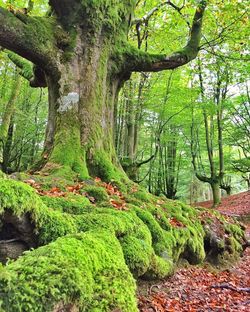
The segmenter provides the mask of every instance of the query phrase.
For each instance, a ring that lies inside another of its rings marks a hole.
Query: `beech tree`
[[[123,84],[130,76],[132,72],[154,72],[176,68],[189,62],[197,56],[201,35],[202,22],[206,4],[205,0],[199,1],[195,12],[186,46],[170,55],[146,53],[130,45],[127,38],[130,27],[136,23],[138,29],[148,16],[134,19],[135,0],[118,1],[60,0],[49,0],[50,10],[46,16],[30,16],[19,10],[0,8],[0,45],[4,48],[14,52],[11,56],[12,61],[22,70],[22,75],[29,79],[31,87],[48,87],[49,99],[49,111],[44,150],[39,167],[46,171],[53,169],[69,173],[77,173],[81,179],[93,175],[99,176],[106,181],[115,178],[120,171],[113,143],[113,131],[118,93]],[[31,71],[27,61],[30,61],[33,67]],[[171,4],[168,0],[165,5]]]

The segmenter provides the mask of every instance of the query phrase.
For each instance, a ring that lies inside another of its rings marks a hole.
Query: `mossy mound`
[[[6,176],[0,169],[0,179],[5,179],[6,177]]]
[[[239,258],[242,254],[243,248],[246,244],[246,239],[244,229],[238,221],[227,216],[224,216],[217,212],[217,211],[200,208],[199,210],[202,217],[202,221],[203,227],[205,231],[204,243],[204,247],[206,252],[206,259],[213,264],[222,267],[228,267]]]
[[[90,202],[88,198],[75,194],[69,194],[65,197],[57,197],[45,196],[41,196],[42,201],[46,204],[47,207],[52,208],[59,211],[77,215],[83,213],[85,210],[90,204]]]
[[[91,185],[89,186],[84,187],[81,191],[82,194],[85,194],[90,197],[93,197],[93,201],[97,203],[99,203],[103,202],[108,201],[108,196],[106,191],[103,187],[95,186],[93,185],[92,187]]]
[[[95,238],[96,233],[107,233],[117,241],[111,252],[122,255],[120,261],[124,261],[133,276],[150,279],[161,278],[172,274],[176,263],[182,259],[186,259],[192,264],[200,263],[206,259],[215,258],[219,259],[228,255],[235,257],[241,253],[244,237],[244,233],[237,222],[225,218],[218,213],[202,209],[195,209],[180,202],[167,201],[147,194],[144,190],[134,190],[129,194],[116,193],[121,202],[128,198],[124,206],[112,207],[111,195],[106,191],[107,183],[98,183],[84,187],[76,194],[70,193],[58,198],[37,195],[33,188],[21,182],[10,180],[0,179],[0,217],[2,221],[3,229],[6,221],[6,215],[18,216],[18,224],[14,224],[17,219],[11,219],[16,233],[21,231],[25,223],[19,226],[20,220],[29,220],[33,227],[32,234],[36,242],[36,246],[46,245],[54,241],[56,242],[31,252],[5,267],[4,272],[12,276],[12,272],[19,263],[26,265],[26,261],[21,259],[34,259],[29,261],[38,261],[37,257],[43,259],[43,255],[38,250],[50,250],[50,246],[58,247],[68,234],[91,233],[91,237]],[[30,297],[30,290],[22,288],[22,275],[15,275],[16,283],[24,292],[23,297]],[[56,297],[48,304],[67,304],[71,295],[67,293],[65,301]],[[50,274],[43,276],[44,271],[37,272],[37,282],[40,278],[41,285],[45,285]],[[92,244],[93,253],[99,254],[99,244]],[[32,273],[27,266],[27,278],[33,278]],[[91,196],[96,197],[92,204],[88,201]],[[102,276],[98,277],[98,284],[102,285]],[[15,303],[6,297],[11,307]],[[78,284],[78,277],[71,277],[76,279],[74,283]],[[0,227],[0,238],[4,235]],[[76,259],[75,265],[82,264]],[[107,311],[99,308],[95,311]],[[22,298],[14,297],[21,302]],[[87,268],[85,274],[90,274]]]
[[[42,209],[46,207],[43,203],[39,196],[35,193],[34,189],[24,183],[8,179],[0,179],[0,214],[2,214],[6,209],[10,209],[15,215],[19,216],[27,212],[32,212],[30,213],[37,212]]]
[[[77,311],[112,311],[116,309],[126,312],[130,312],[137,311],[135,295],[135,282],[125,263],[121,247],[115,236],[106,231],[99,231],[63,237],[48,245],[27,253],[16,261],[8,264],[0,269],[0,307],[5,311],[11,312],[24,311],[64,311],[63,307],[67,307],[69,305]]]

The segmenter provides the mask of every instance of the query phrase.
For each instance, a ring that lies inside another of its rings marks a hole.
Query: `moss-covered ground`
[[[237,222],[211,210],[193,208],[180,202],[167,200],[150,195],[143,189],[130,183],[120,188],[110,183],[105,183],[99,180],[90,180],[69,186],[65,184],[53,186],[44,178],[45,184],[33,177],[24,183],[0,176],[0,213],[3,227],[5,212],[20,217],[27,215],[34,228],[34,238],[38,244],[38,249],[28,251],[17,259],[9,261],[0,271],[0,303],[1,311],[58,311],[69,306],[79,311],[137,311],[135,292],[135,279],[158,279],[172,274],[177,263],[184,259],[193,264],[201,263],[207,259],[216,264],[237,258],[241,254],[244,241],[244,231]]]

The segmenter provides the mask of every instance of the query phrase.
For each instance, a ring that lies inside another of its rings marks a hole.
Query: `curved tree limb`
[[[9,59],[14,63],[19,70],[18,73],[24,78],[30,82],[30,86],[33,87],[46,87],[47,85],[45,75],[42,69],[36,66],[35,66],[29,61],[12,52],[9,52],[8,55]]]
[[[16,14],[16,15],[1,7],[0,8],[0,45],[5,48],[12,51],[35,64],[40,67],[45,71],[56,76],[57,72],[56,61],[55,63],[57,49],[56,42],[56,38],[55,34],[57,29],[56,24],[53,19],[41,17],[31,17],[21,13]]]
[[[33,68],[32,63],[24,59],[18,55],[12,52],[8,52],[10,53],[7,53],[8,57],[16,66],[19,70],[19,74],[24,78],[29,81],[33,78]]]
[[[201,0],[195,12],[190,33],[190,37],[186,45],[183,49],[172,54],[168,56],[164,55],[156,55],[150,54],[140,51],[131,50],[132,53],[127,52],[126,58],[127,56],[126,68],[130,68],[131,72],[132,71],[157,72],[162,70],[173,69],[186,64],[196,58],[198,53],[201,36],[202,23],[205,10],[207,2],[206,0]]]

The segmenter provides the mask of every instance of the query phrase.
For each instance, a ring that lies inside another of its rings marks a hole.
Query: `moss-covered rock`
[[[21,182],[18,182],[10,179],[4,180],[6,179],[0,179],[0,215],[7,209],[11,210],[15,215],[20,216],[25,213],[29,212],[33,214],[41,211],[46,208],[39,196],[38,197],[33,188]]]
[[[172,260],[168,258],[165,259],[155,255],[153,255],[151,259],[149,270],[145,273],[143,277],[147,279],[159,279],[169,276],[173,273],[173,270],[174,266]]]
[[[6,179],[7,177],[0,169],[0,179]]]
[[[16,216],[20,219],[16,224],[11,224],[17,234],[22,230],[24,230],[25,222],[25,218],[22,225],[22,216],[27,216],[30,221],[34,226],[34,240],[41,244],[45,244],[54,240],[61,236],[71,233],[77,233],[77,228],[73,218],[71,215],[50,209],[43,203],[42,199],[38,196],[33,188],[21,182],[12,180],[4,180],[0,179],[0,216],[3,223],[5,216],[5,211]]]
[[[65,307],[69,304],[80,311],[111,311],[116,309],[126,312],[130,312],[137,311],[135,295],[135,282],[124,261],[122,250],[118,241],[115,236],[106,231],[98,231],[61,238],[48,245],[27,253],[15,262],[7,264],[7,266],[0,269],[0,300],[2,311],[10,312],[25,311],[45,311],[43,312],[54,311],[57,306]]]
[[[89,197],[93,197],[95,201],[96,202],[98,203],[108,201],[108,196],[106,190],[102,187],[96,186],[94,185],[90,186],[92,185],[84,187],[81,191],[84,195],[85,192]]]
[[[222,215],[216,211],[200,208],[199,210],[202,217],[202,222],[205,233],[204,241],[204,245],[206,254],[206,259],[212,263],[219,266],[228,267],[232,263],[236,261],[243,252],[243,247],[246,241],[244,230],[241,226],[241,224],[236,220]]]
[[[244,233],[237,222],[222,216],[218,213],[204,209],[195,209],[179,202],[165,201],[151,195],[147,196],[143,191],[126,194],[117,193],[118,199],[130,198],[130,202],[125,204],[125,211],[113,208],[110,203],[112,196],[106,190],[106,184],[102,183],[85,186],[81,189],[82,194],[67,194],[63,197],[56,198],[45,196],[38,196],[31,187],[21,182],[7,179],[0,179],[0,221],[2,225],[0,229],[0,237],[4,236],[4,223],[8,221],[15,229],[14,233],[20,233],[26,223],[30,222],[36,244],[28,247],[35,247],[55,242],[45,247],[32,251],[15,262],[8,265],[3,271],[6,276],[14,274],[13,281],[17,280],[16,270],[20,263],[24,266],[23,271],[30,272],[28,267],[24,267],[31,261],[31,268],[39,256],[42,260],[45,255],[38,250],[50,251],[52,247],[59,248],[64,239],[68,247],[68,239],[78,248],[78,236],[66,236],[85,232],[87,236],[81,233],[79,237],[90,237],[99,241],[100,237],[98,233],[109,234],[116,242],[111,250],[119,255],[120,261],[124,261],[134,277],[151,278],[162,278],[173,273],[175,264],[182,259],[186,259],[192,264],[201,263],[206,257],[209,261],[216,259],[217,263],[230,255],[235,258],[241,253],[244,240]],[[92,306],[88,305],[92,297],[83,297],[79,291],[75,294],[67,291],[62,291],[62,298],[57,297],[58,288],[51,297],[46,295],[40,311],[46,307],[53,307],[56,303],[59,307],[70,302],[75,305],[86,302],[87,311],[92,311]],[[43,267],[37,271],[37,281],[41,278],[41,287],[47,282],[41,274],[46,274]],[[104,272],[95,278],[96,283],[101,285],[106,276]],[[99,253],[99,243],[92,243],[93,254]],[[4,304],[10,303],[10,307],[16,307],[9,294]],[[110,297],[103,307],[96,307],[97,311],[106,311]],[[82,262],[75,260],[76,269],[81,271]],[[18,283],[21,290],[26,281],[20,279]],[[48,271],[46,278],[50,279],[52,271]],[[89,201],[91,197],[95,199],[91,205]],[[54,255],[61,257],[61,251],[58,253]],[[90,274],[86,268],[85,275]],[[20,297],[19,302],[26,301]],[[16,217],[10,219],[10,214]],[[123,309],[121,311],[134,311]],[[93,285],[99,290],[98,285]],[[16,311],[14,309],[5,311]],[[39,298],[38,302],[44,299]]]
[[[89,207],[90,203],[89,199],[83,196],[69,193],[67,196],[63,197],[59,197],[43,196],[41,197],[42,201],[46,204],[47,207],[52,208],[56,210],[58,210],[62,212],[66,212],[72,214],[77,214],[75,215],[81,214],[85,212],[86,207]]]

